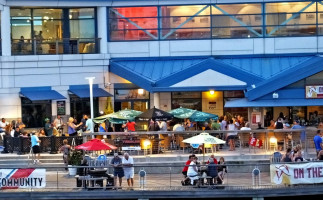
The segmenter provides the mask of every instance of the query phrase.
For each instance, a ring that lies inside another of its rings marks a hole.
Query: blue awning
[[[278,99],[264,100],[260,100],[248,101],[248,99],[244,98],[241,99],[229,101],[226,102],[224,107],[271,107],[275,107],[280,106],[278,107],[295,106],[322,106],[323,104],[323,99]]]
[[[32,101],[47,100],[51,100],[66,99],[65,97],[56,91],[51,89],[51,87],[30,87],[26,88],[21,88],[20,95],[29,99]]]
[[[76,85],[74,86],[70,86],[69,90],[67,90],[71,93],[72,93],[81,98],[89,98],[90,96],[90,94],[89,85]],[[112,97],[113,95],[101,88],[99,88],[97,84],[94,84],[93,87],[93,97]]]

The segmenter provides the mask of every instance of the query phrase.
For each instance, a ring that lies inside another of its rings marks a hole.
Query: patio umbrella
[[[188,118],[195,112],[196,112],[196,110],[185,108],[179,107],[181,108],[174,109],[168,112],[172,114],[173,114],[175,118],[183,119]]]
[[[165,121],[169,120],[173,118],[173,115],[169,113],[162,110],[158,109],[154,107],[155,108],[150,109],[143,113],[137,116],[135,119],[139,121],[150,121],[148,120],[152,119],[156,121]]]
[[[115,150],[118,148],[113,145],[106,143],[105,143],[100,140],[95,138],[87,142],[82,144],[75,147],[75,149],[91,151],[110,150]]]
[[[174,117],[182,119],[188,118],[191,120],[189,121],[201,122],[206,121],[210,119],[217,119],[218,117],[217,115],[205,112],[203,112],[186,108],[182,108],[182,107],[170,111],[168,112],[174,115]]]
[[[189,117],[190,121],[201,122],[202,122],[212,119],[218,119],[218,116],[214,114],[198,111],[196,111]]]
[[[212,136],[205,132],[203,132],[198,135],[184,140],[183,141],[184,143],[195,144],[203,144],[203,163],[204,161],[204,156],[205,152],[204,145],[207,144],[225,144],[225,141],[218,138]]]
[[[141,114],[143,112],[129,109],[124,109],[126,110],[120,110],[120,111],[105,115],[95,118],[92,120],[96,123],[103,123],[107,118],[111,123],[120,124],[121,124],[128,120],[133,121],[135,117]]]

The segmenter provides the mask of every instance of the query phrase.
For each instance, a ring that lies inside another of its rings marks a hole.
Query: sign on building
[[[305,94],[306,98],[313,98],[311,99],[323,98],[323,85],[307,85],[305,89]]]
[[[46,169],[39,169],[30,168],[26,169],[0,169],[0,188],[3,189],[14,189],[25,188],[23,189],[32,188],[45,188],[46,186]]]

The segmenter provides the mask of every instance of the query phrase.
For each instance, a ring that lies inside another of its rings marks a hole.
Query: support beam
[[[139,25],[132,21],[128,18],[123,15],[116,10],[114,9],[112,9],[110,10],[119,16],[127,21],[131,24],[133,25],[144,32],[151,37],[156,40],[159,38],[154,35],[150,33],[150,32],[143,28],[139,26]]]
[[[179,26],[175,28],[170,30],[170,32],[169,32],[164,36],[160,37],[163,39],[165,39],[172,34],[178,29],[180,28],[190,21],[195,17],[199,15],[201,13],[210,6],[208,5],[204,7],[192,16],[187,19],[186,21],[182,22]]]
[[[153,93],[154,97],[153,95],[154,107],[159,109],[160,107],[160,93]]]
[[[104,54],[108,53],[107,42],[107,23],[108,25],[107,18],[107,8],[105,7],[98,7],[97,10],[97,14],[98,34],[98,38],[100,38],[100,41],[97,42],[100,43],[100,53]]]
[[[228,16],[233,20],[241,25],[241,26],[245,27],[245,28],[259,37],[262,37],[262,34],[261,34],[254,30],[254,29],[243,22],[235,17],[224,10],[216,5],[213,5],[213,7],[217,9],[224,14]]]
[[[304,12],[305,10],[315,3],[316,2],[312,2],[310,3],[306,6],[296,13],[295,13],[289,18],[283,22],[279,25],[274,28],[267,36],[270,36],[277,31],[280,27],[281,26],[287,25],[286,24],[300,15],[300,13]]]
[[[1,40],[2,56],[11,56],[11,37],[10,12],[10,7],[6,6],[4,6],[2,11],[1,12]]]

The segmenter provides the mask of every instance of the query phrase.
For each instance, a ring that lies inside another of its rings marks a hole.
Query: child
[[[63,146],[60,148],[60,152],[63,152],[63,158],[66,172],[68,170],[67,165],[68,165],[68,161],[71,148],[70,144],[69,146],[68,143],[67,139],[64,139],[63,142]]]

